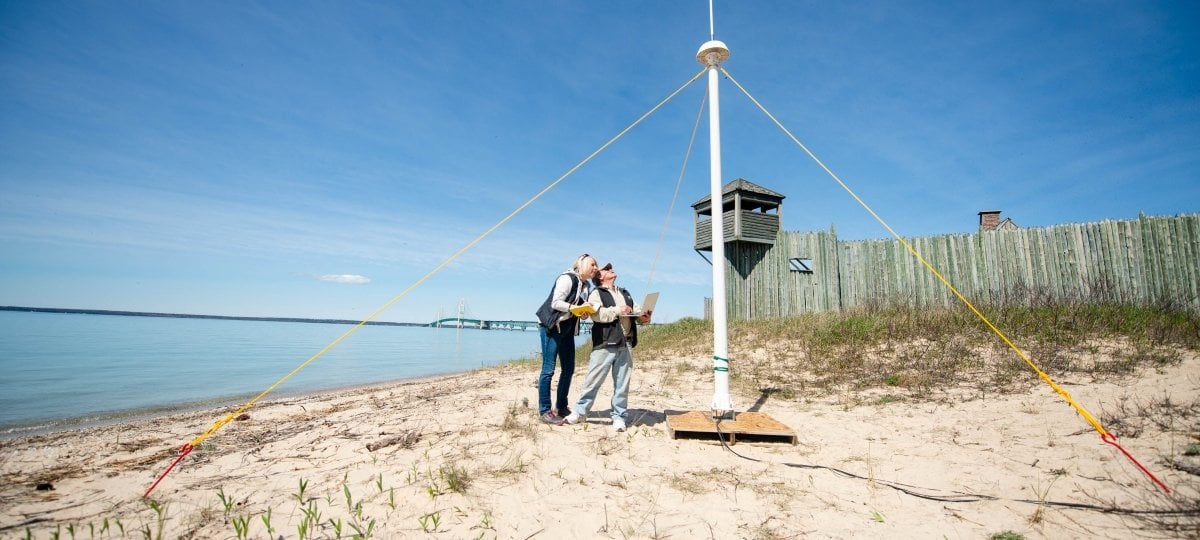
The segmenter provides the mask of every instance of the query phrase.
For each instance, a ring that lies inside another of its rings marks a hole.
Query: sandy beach
[[[740,440],[727,449],[714,438],[672,437],[665,411],[705,410],[711,403],[712,383],[708,358],[638,359],[630,398],[632,426],[621,434],[609,429],[607,385],[586,424],[552,427],[536,420],[535,365],[508,365],[454,376],[261,402],[201,443],[145,500],[141,496],[186,443],[206,430],[229,410],[201,411],[0,442],[0,537],[13,538],[101,538],[129,536],[159,538],[334,538],[339,536],[481,538],[988,538],[1007,531],[1029,538],[1106,538],[1196,536],[1197,530],[1165,532],[1160,524],[1166,510],[1197,506],[1200,458],[1186,451],[1198,442],[1197,398],[1200,394],[1200,359],[1187,352],[1182,363],[1111,380],[1058,382],[1120,437],[1121,444],[1175,492],[1169,497],[1032,374],[1027,391],[998,395],[972,388],[947,389],[921,399],[876,392],[826,392],[783,399],[769,394],[735,393],[735,408],[768,416],[792,430],[796,440]],[[572,398],[586,367],[580,365]]]

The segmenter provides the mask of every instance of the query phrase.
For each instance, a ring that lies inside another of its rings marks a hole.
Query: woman
[[[560,426],[568,412],[570,382],[575,368],[575,338],[579,329],[579,318],[571,312],[572,308],[578,308],[585,305],[591,289],[587,281],[597,273],[597,264],[594,258],[585,253],[576,259],[571,269],[558,276],[546,300],[537,312],[543,363],[538,383],[539,403],[539,415],[544,422]],[[555,368],[555,357],[562,366],[553,409],[551,407],[550,390]]]

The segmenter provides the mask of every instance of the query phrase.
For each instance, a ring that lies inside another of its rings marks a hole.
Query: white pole
[[[712,308],[714,343],[713,366],[715,388],[712,406],[714,416],[722,416],[733,410],[728,389],[729,365],[728,355],[723,212],[718,83],[719,79],[718,67],[729,55],[729,50],[722,41],[711,40],[702,45],[696,58],[708,68],[709,117],[710,125],[710,175],[712,240],[711,244],[712,256],[713,299]]]
[[[710,40],[715,40],[714,18],[713,11],[713,1],[711,0],[709,2],[710,33]]]

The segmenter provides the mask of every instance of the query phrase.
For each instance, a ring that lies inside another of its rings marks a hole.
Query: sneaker
[[[563,419],[559,416],[553,411],[549,411],[541,415],[541,421],[548,424],[553,425],[562,425]]]
[[[561,418],[565,418],[571,414],[573,412],[569,409],[562,409],[564,410],[560,410],[555,414]]]
[[[565,417],[564,421],[568,424],[576,424],[580,422],[585,417],[573,411]]]
[[[613,419],[612,427],[615,432],[622,432],[626,431],[626,425],[624,420],[619,418]]]

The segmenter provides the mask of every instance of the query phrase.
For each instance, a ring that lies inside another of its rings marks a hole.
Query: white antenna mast
[[[727,326],[723,210],[719,111],[718,68],[731,54],[723,42],[716,40],[713,31],[712,0],[710,0],[710,40],[701,46],[696,56],[697,60],[708,68],[709,119],[710,123],[710,171],[711,235],[713,295],[712,309],[714,344],[713,367],[715,387],[712,408],[714,417],[722,417],[733,410],[728,389],[729,367],[727,337]]]
[[[709,0],[709,7],[710,29],[710,41],[715,40],[714,20],[713,11],[713,0]]]

